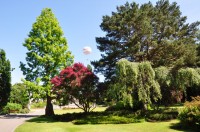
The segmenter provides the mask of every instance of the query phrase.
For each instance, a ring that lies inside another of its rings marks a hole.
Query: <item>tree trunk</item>
[[[145,111],[149,110],[148,109],[147,103],[144,103],[143,106],[143,110]]]
[[[51,102],[51,98],[48,94],[47,96],[47,102],[46,106],[45,113],[46,116],[50,116],[54,115],[54,113],[53,106]]]

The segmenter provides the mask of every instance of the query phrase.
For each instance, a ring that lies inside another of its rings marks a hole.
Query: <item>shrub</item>
[[[146,120],[149,121],[165,121],[169,120],[176,119],[178,115],[178,109],[174,108],[166,108],[162,109],[150,111],[147,112]]]
[[[19,104],[15,103],[7,103],[7,104],[4,108],[4,110],[3,108],[4,113],[8,113],[19,112],[22,108],[23,107]]]
[[[41,101],[39,102],[35,102],[31,104],[31,108],[44,108],[46,106],[46,102],[45,101]]]
[[[182,123],[189,124],[193,125],[198,124],[200,125],[200,96],[196,96],[198,97],[192,97],[192,101],[191,102],[187,102],[184,104],[185,108],[181,110],[178,116],[178,118]]]
[[[192,101],[190,102],[186,102],[184,105],[187,107],[200,107],[200,96],[195,96],[197,97],[192,97]]]
[[[29,109],[27,108],[23,108],[25,109],[22,109],[18,112],[21,113],[25,113],[23,114],[28,113],[29,113]]]
[[[185,107],[179,114],[178,118],[182,123],[189,124],[194,124],[192,125],[196,124],[200,124],[200,108],[198,107]]]
[[[22,106],[22,108],[27,108],[27,107],[29,100],[28,93],[26,87],[24,83],[17,83],[16,85],[15,83],[12,87],[9,99],[10,99],[10,103],[14,103],[21,104]]]
[[[73,123],[76,124],[123,124],[136,123],[141,121],[136,118],[129,118],[121,116],[113,116],[109,115],[111,116],[100,116],[94,117],[96,116],[91,117],[87,117],[83,119],[74,120]]]
[[[111,106],[106,109],[106,111],[113,111],[124,110],[125,108],[124,103],[121,101],[118,102],[114,105]]]
[[[54,121],[55,120],[62,121],[71,121],[75,124],[125,124],[132,123],[141,122],[143,118],[140,117],[140,114],[133,112],[123,110],[125,111],[114,111],[96,112],[91,112],[86,114],[84,113],[69,113],[61,115],[57,115],[53,116]]]
[[[150,121],[164,121],[171,120],[175,118],[173,115],[164,113],[155,113],[157,114],[153,114],[149,116],[147,120]]]

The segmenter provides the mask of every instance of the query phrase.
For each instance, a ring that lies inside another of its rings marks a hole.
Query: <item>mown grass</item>
[[[41,117],[35,119],[31,122],[27,122],[20,126],[14,131],[17,132],[63,132],[94,132],[92,131],[99,132],[145,132],[181,132],[179,131],[188,132],[194,132],[199,130],[197,129],[190,129],[182,127],[178,125],[179,121],[178,120],[174,120],[167,122],[158,122],[154,123],[150,122],[134,123],[130,124],[107,124],[93,125],[89,124],[85,125],[76,125],[71,122],[55,122],[46,118],[45,119]]]
[[[80,109],[55,110],[55,114],[59,114],[51,118],[48,118],[44,116],[38,117],[30,120],[26,122],[20,126],[14,131],[17,132],[36,132],[34,131],[41,132],[89,132],[93,131],[98,132],[133,132],[131,131],[138,132],[146,132],[144,131],[151,132],[176,132],[180,131],[189,132],[194,132],[199,130],[199,128],[184,126],[180,124],[178,120],[174,119],[169,121],[161,122],[147,122],[145,121],[136,114],[128,112],[120,112],[122,111],[116,112],[112,111],[108,112],[98,112],[106,109],[104,108],[97,108],[96,111],[89,114],[86,114],[82,113]],[[140,122],[138,123],[135,122]]]

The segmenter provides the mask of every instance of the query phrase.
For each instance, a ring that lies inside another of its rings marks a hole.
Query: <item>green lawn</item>
[[[178,120],[173,120],[169,122],[159,122],[154,123],[148,122],[139,123],[125,124],[113,124],[89,125],[74,125],[73,123],[69,122],[54,122],[42,120],[38,120],[37,122],[36,120],[33,122],[27,122],[20,126],[14,131],[17,132],[36,132],[34,131],[41,132],[94,132],[92,131],[99,132],[143,132],[177,132],[182,130],[178,129],[180,130],[173,129],[171,128],[173,125],[178,123]],[[187,130],[183,130],[181,131],[185,131]]]
[[[181,128],[181,127],[178,120],[173,120],[166,122],[146,122],[126,124],[92,124],[80,125],[76,125],[71,122],[63,122],[57,121],[43,117],[40,117],[29,120],[20,126],[14,131],[17,132],[94,132],[143,132],[181,132],[179,131],[188,132],[192,132],[192,130],[188,130],[184,128]],[[81,112],[81,110],[79,109],[70,109],[66,110],[55,110],[56,115],[57,114],[70,113],[77,112]],[[106,109],[102,106],[101,108],[98,108],[94,111],[102,111]]]

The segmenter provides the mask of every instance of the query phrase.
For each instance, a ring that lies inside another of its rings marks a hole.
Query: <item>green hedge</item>
[[[176,108],[161,108],[163,109],[155,110],[151,110],[147,111],[146,116],[146,120],[149,121],[166,121],[174,119],[177,119],[178,115],[178,109]]]
[[[53,119],[59,121],[64,121],[68,122],[69,121],[75,124],[122,124],[135,123],[140,122],[144,120],[141,116],[140,118],[140,113],[133,112],[129,111],[106,111],[104,112],[92,112],[85,114],[87,113],[69,113],[61,115],[55,115],[54,114]]]

